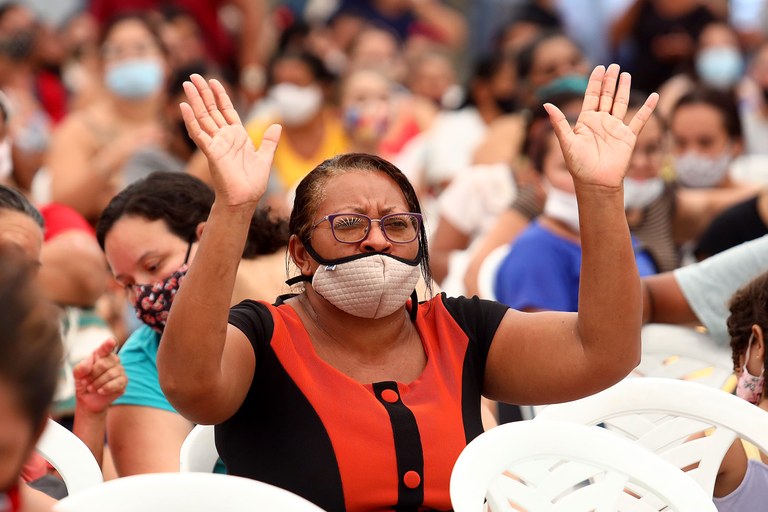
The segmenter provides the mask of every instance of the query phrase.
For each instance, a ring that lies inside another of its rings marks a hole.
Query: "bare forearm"
[[[69,155],[65,153],[51,154],[46,165],[51,172],[52,178],[51,188],[53,201],[70,206],[86,217],[95,218],[113,195],[112,179],[121,169],[128,156],[119,149],[109,146],[94,154],[93,158],[88,158],[81,154],[76,155]]]
[[[82,407],[77,403],[75,411],[73,429],[73,433],[89,448],[101,468],[103,460],[103,453],[106,428],[106,410],[96,414]]]
[[[640,347],[640,330],[642,323],[642,297],[638,272],[628,227],[623,210],[623,197],[619,190],[612,191],[593,189],[577,189],[580,203],[582,258],[579,298],[579,330],[585,350],[595,355],[595,360],[605,363],[606,367],[625,375],[639,361]]]
[[[699,320],[682,292],[673,272],[667,272],[660,274],[643,278],[644,312],[643,317],[644,323],[665,323],[682,324],[698,322]]]
[[[239,64],[241,69],[251,65],[259,64],[259,47],[262,29],[262,21],[266,15],[267,9],[265,0],[239,0],[235,3],[239,8],[242,16],[242,20],[239,45]]]
[[[617,20],[614,23],[610,29],[609,40],[611,49],[616,50],[619,46],[632,31],[642,8],[645,6],[647,0],[636,0],[632,6]]]
[[[183,409],[185,404],[195,401],[200,394],[205,394],[220,373],[228,320],[228,313],[238,265],[243,251],[250,221],[253,213],[252,209],[228,209],[216,203],[212,209],[193,262],[175,299],[157,356],[157,362],[161,386],[171,402],[175,407]]]
[[[63,173],[58,176],[54,173],[51,186],[52,196],[52,201],[69,206],[88,219],[94,219],[99,215],[106,202],[112,195],[109,191],[110,187],[108,180],[96,175],[88,179],[77,177],[71,177]]]

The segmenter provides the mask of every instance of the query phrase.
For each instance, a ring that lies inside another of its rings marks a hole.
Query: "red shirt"
[[[95,232],[93,228],[81,214],[69,207],[61,204],[51,203],[39,209],[45,221],[45,231],[44,240],[47,241],[64,232],[72,230],[76,230],[85,232],[95,237]]]

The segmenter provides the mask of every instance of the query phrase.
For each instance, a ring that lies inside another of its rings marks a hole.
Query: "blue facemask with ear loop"
[[[163,67],[160,60],[153,58],[143,58],[123,61],[110,66],[107,70],[105,76],[105,84],[110,91],[121,98],[132,100],[143,99],[159,91],[163,84]]]
[[[740,51],[736,48],[728,46],[713,47],[707,48],[700,51],[696,58],[696,71],[701,80],[706,84],[717,89],[727,89],[736,85],[742,76],[744,69],[744,60]]]

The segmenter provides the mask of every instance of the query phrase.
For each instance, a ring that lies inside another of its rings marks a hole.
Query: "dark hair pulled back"
[[[415,190],[405,174],[393,164],[384,159],[377,156],[363,153],[349,153],[335,156],[324,161],[317,166],[306,176],[302,179],[297,188],[293,207],[288,226],[290,235],[296,235],[304,244],[310,239],[311,231],[319,205],[323,199],[326,186],[330,178],[348,172],[356,171],[369,172],[380,172],[388,176],[398,185],[404,196],[409,209],[412,213],[421,213],[421,208]],[[431,277],[429,267],[428,246],[426,230],[422,229],[419,235],[419,243],[422,250],[422,255],[420,265],[427,286],[430,291]]]

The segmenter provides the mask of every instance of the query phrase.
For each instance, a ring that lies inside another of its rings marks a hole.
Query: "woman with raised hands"
[[[217,447],[229,473],[261,480],[294,491],[328,510],[364,510],[402,508],[450,509],[449,482],[452,466],[465,445],[481,432],[480,396],[518,404],[549,403],[573,399],[599,391],[625,377],[640,359],[641,291],[624,210],[622,182],[637,136],[659,100],[654,93],[628,123],[624,122],[631,78],[613,65],[593,70],[579,119],[572,129],[559,109],[547,104],[579,201],[583,256],[579,313],[521,313],[494,302],[438,295],[418,303],[412,293],[421,271],[428,274],[428,250],[418,202],[412,186],[398,169],[381,158],[362,154],[341,155],[319,164],[299,185],[290,222],[289,254],[301,274],[292,280],[307,282],[299,294],[280,297],[275,305],[246,300],[230,310],[229,301],[250,218],[266,187],[272,156],[280,138],[280,126],[269,127],[258,150],[253,147],[222,85],[195,75],[185,86],[188,102],[180,105],[189,133],[209,159],[216,197],[195,258],[172,306],[157,357],[161,387],[177,410],[194,422],[216,424]]]

